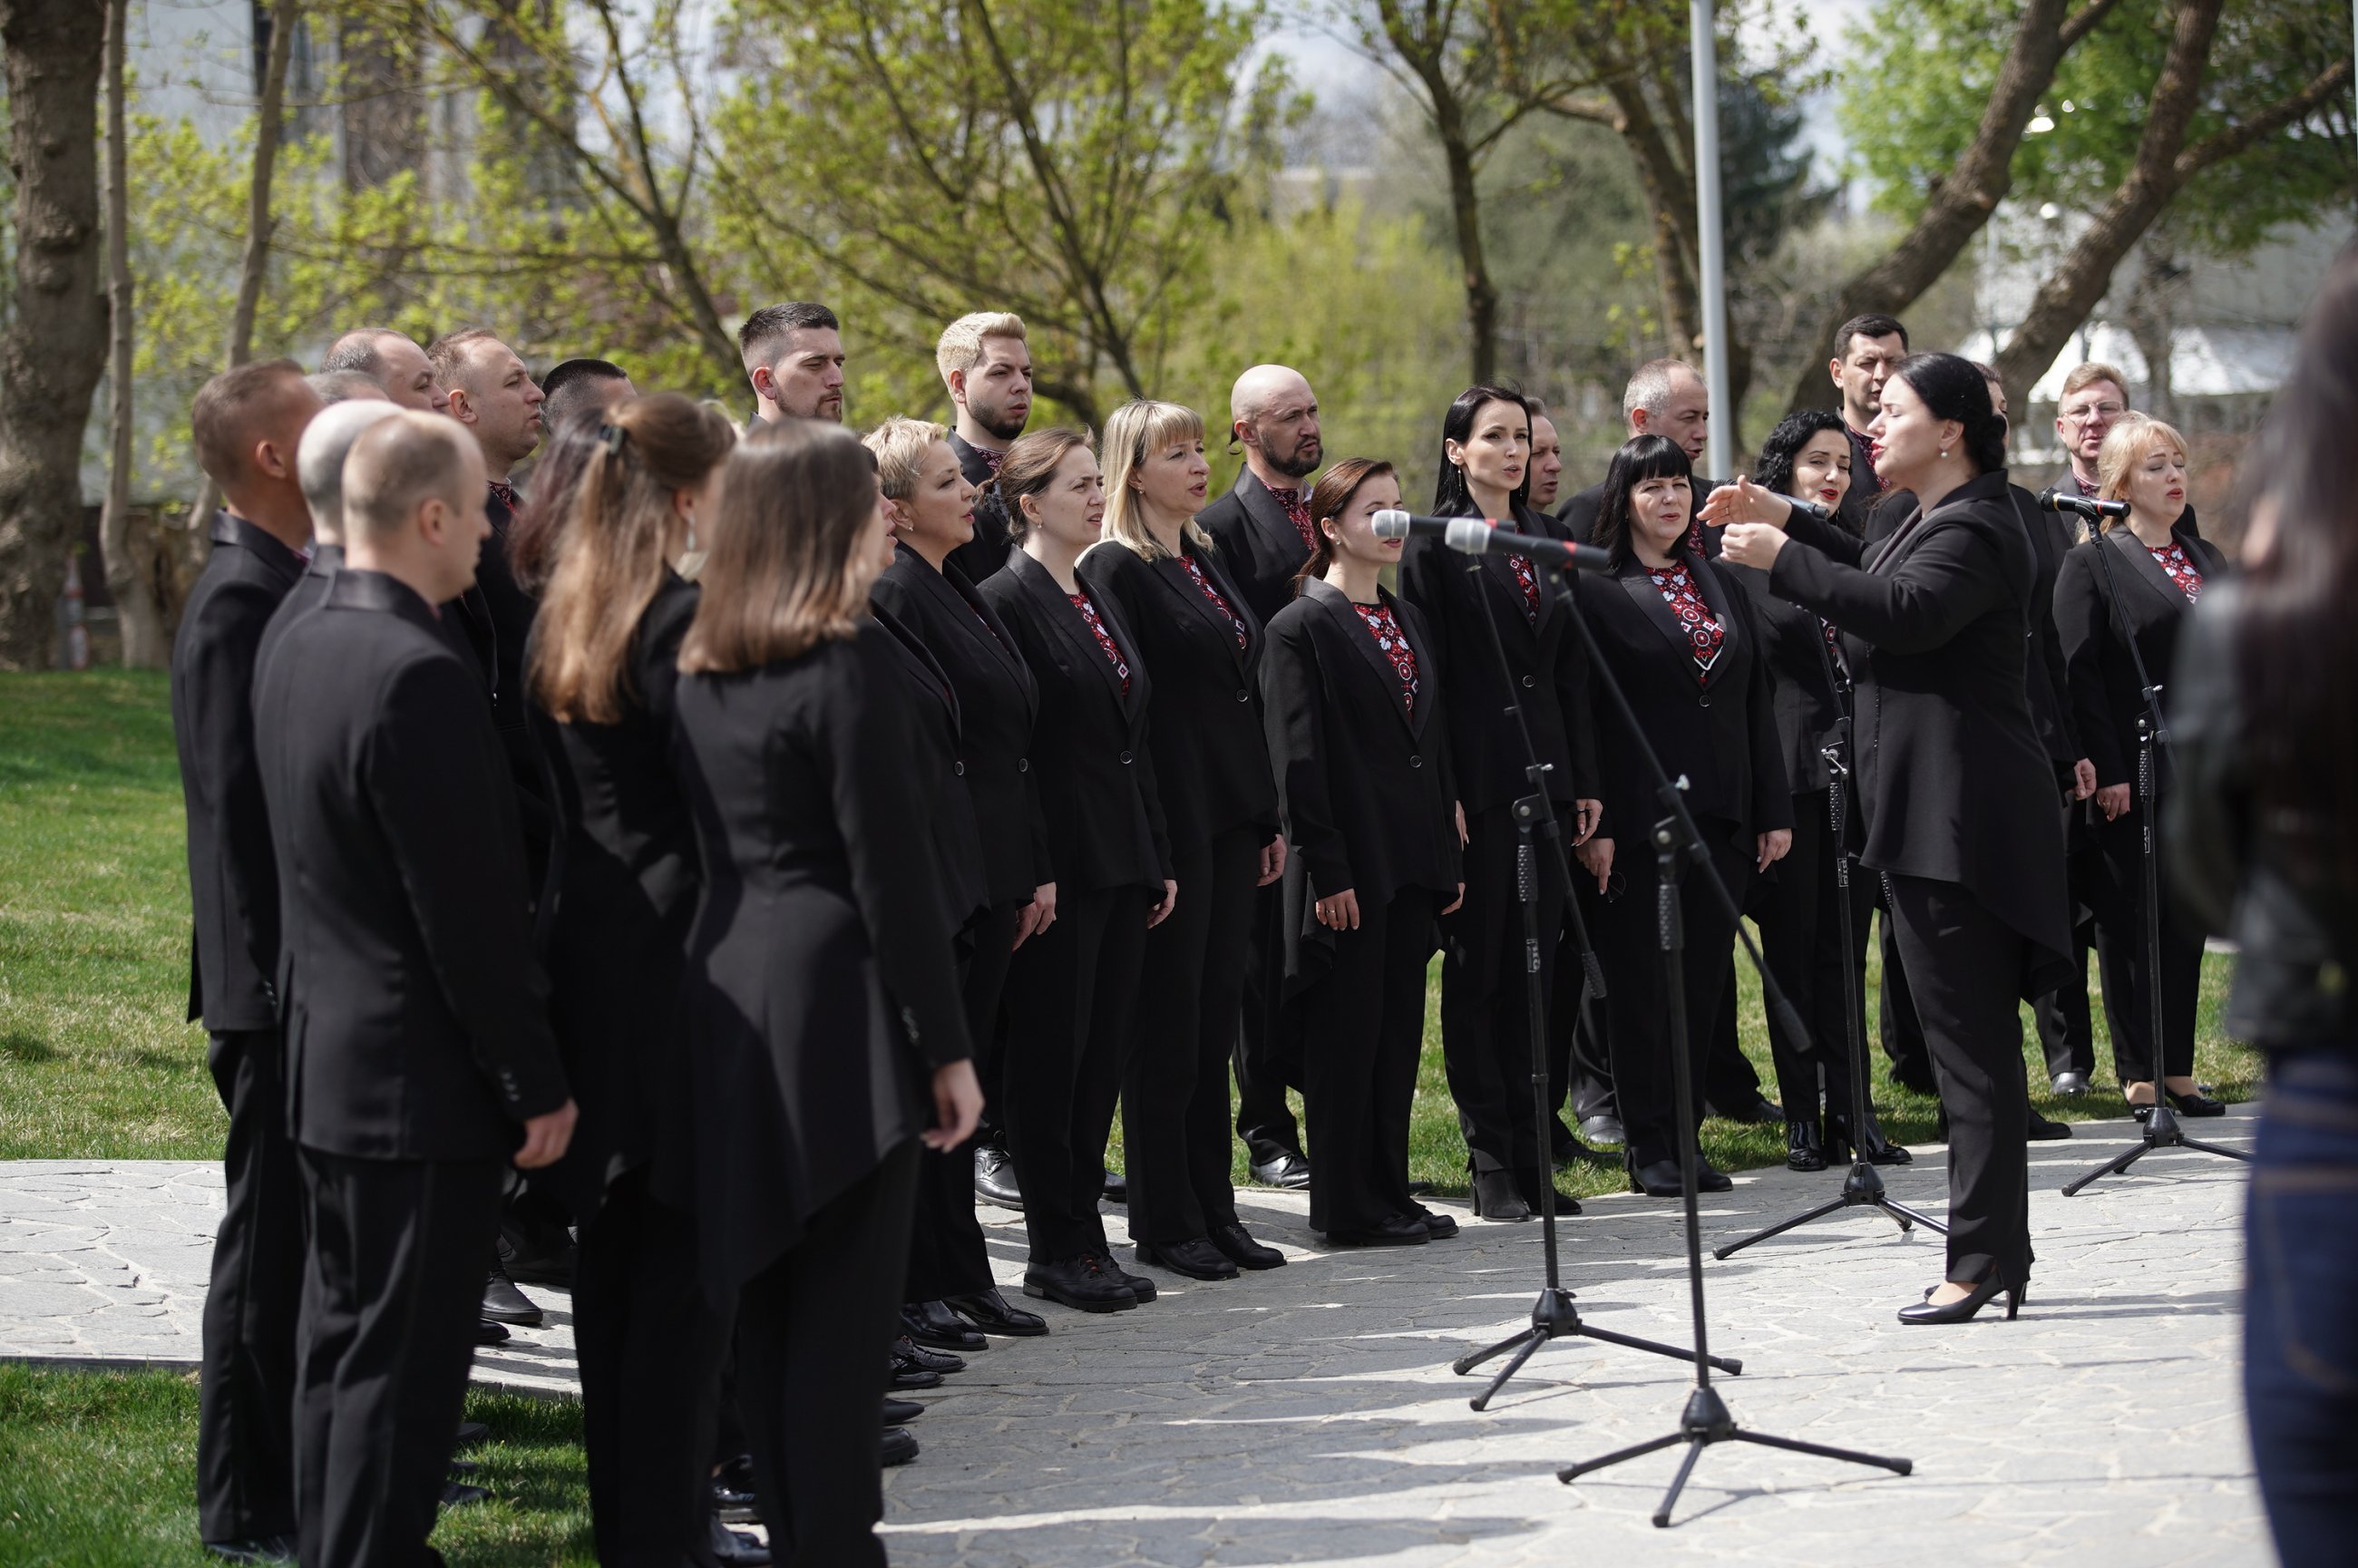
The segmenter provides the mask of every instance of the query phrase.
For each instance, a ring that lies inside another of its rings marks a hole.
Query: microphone
[[[2035,500],[2038,506],[2051,513],[2071,513],[2091,521],[2104,518],[2123,519],[2129,515],[2131,509],[2127,502],[2088,499],[2073,494],[2064,494],[2052,487],[2039,493]]]
[[[1378,538],[1437,537],[1451,550],[1474,556],[1487,553],[1520,554],[1558,568],[1599,573],[1609,572],[1606,551],[1550,537],[1523,534],[1476,516],[1439,517],[1412,514],[1399,509],[1383,509],[1372,514],[1372,531]]]

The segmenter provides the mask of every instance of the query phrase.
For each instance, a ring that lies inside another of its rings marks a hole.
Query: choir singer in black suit
[[[1153,682],[1150,747],[1167,824],[1178,894],[1173,916],[1151,932],[1139,998],[1140,1034],[1122,1094],[1130,1232],[1140,1260],[1198,1279],[1233,1278],[1240,1267],[1267,1267],[1276,1254],[1251,1238],[1238,1217],[1230,1174],[1229,1061],[1238,1022],[1254,890],[1282,876],[1286,858],[1256,690],[1264,632],[1194,515],[1201,510],[1209,475],[1201,416],[1179,405],[1135,400],[1114,410],[1104,430],[1107,497],[1103,540],[1080,557],[1076,579],[1097,604],[1110,602],[1135,639],[1130,658]]]
[[[978,489],[972,538],[952,552],[951,560],[978,586],[1008,564],[1011,518],[990,483],[1012,442],[1022,434],[1032,408],[1033,372],[1022,318],[1004,312],[974,312],[950,322],[937,341],[936,363],[957,414],[947,439],[965,479]]]
[[[1706,844],[1712,871],[1741,909],[1754,881],[1790,849],[1793,805],[1776,716],[1766,641],[1744,591],[1689,546],[1693,514],[1690,465],[1684,449],[1664,437],[1640,436],[1614,454],[1597,515],[1595,543],[1607,552],[1614,574],[1580,579],[1576,597],[1609,667],[1669,777],[1686,779],[1685,804]],[[1657,942],[1658,869],[1650,831],[1666,811],[1634,737],[1623,732],[1617,709],[1595,694],[1604,815],[1598,832],[1575,852],[1602,895],[1595,938],[1613,977],[1607,998],[1613,1076],[1628,1136],[1624,1154],[1632,1190],[1666,1197],[1682,1193],[1677,1117],[1701,1119],[1707,1033],[1729,979],[1736,922],[1692,862],[1679,868],[1686,946],[1683,973],[1691,1103],[1675,1099],[1666,980]],[[1732,1182],[1704,1162],[1698,1173],[1702,1191],[1727,1191]]]
[[[1373,536],[1373,513],[1400,505],[1399,485],[1390,464],[1353,458],[1335,465],[1315,487],[1309,505],[1321,540],[1302,570],[1299,597],[1271,622],[1262,676],[1270,745],[1291,852],[1284,883],[1287,989],[1301,1019],[1305,1069],[1304,1103],[1311,1149],[1310,1225],[1340,1245],[1408,1245],[1456,1234],[1455,1221],[1417,1204],[1409,1188],[1410,1119],[1424,1030],[1426,972],[1437,941],[1435,914],[1452,912],[1462,896],[1463,815],[1455,797],[1444,696],[1433,637],[1415,610],[1379,586],[1379,571],[1397,560],[1402,545]]]
[[[2032,1260],[2028,1224],[2027,1089],[2017,1004],[2054,986],[2063,971],[2068,929],[2061,826],[2055,812],[2055,778],[2033,721],[2025,683],[2034,554],[2007,493],[2003,428],[1980,373],[1961,357],[1929,353],[1910,356],[1887,376],[1874,427],[1877,470],[1887,487],[1911,492],[1918,504],[1886,540],[1873,546],[1747,481],[1714,492],[1705,517],[1724,524],[1726,558],[1769,572],[1771,590],[1836,623],[1855,684],[1857,791],[1866,836],[1860,863],[1888,879],[1897,936],[1952,1128],[1947,1279],[1924,1301],[1900,1309],[1904,1323],[1963,1322],[2002,1290],[2017,1309]]]
[[[870,455],[850,434],[826,423],[773,421],[740,445],[725,469],[696,612],[680,648],[677,753],[706,890],[689,936],[686,982],[699,1249],[708,1299],[738,1303],[737,1396],[752,1446],[756,1486],[775,1552],[785,1562],[881,1567],[881,1403],[896,1324],[919,1144],[946,1151],[971,1136],[981,1100],[912,761],[910,719],[887,633],[866,615],[868,593],[887,556],[890,524]]]
[[[2157,683],[2169,680],[2180,636],[2201,593],[2224,580],[2228,563],[2215,546],[2175,525],[2185,514],[2189,474],[2185,439],[2170,426],[2131,411],[2110,427],[2098,462],[2101,499],[2125,501],[2132,510],[2125,521],[2104,520],[2095,535],[2066,555],[2055,589],[2055,608],[2076,717],[2096,773],[2096,948],[2109,1030],[2124,1092],[2132,1107],[2150,1108],[2158,1084],[2179,1115],[2223,1116],[2226,1105],[2201,1093],[2192,1075],[2195,1021],[2204,936],[2165,898],[2160,914],[2160,974],[2147,961],[2141,803],[2136,790],[2138,721],[2147,716],[2137,665]],[[2156,741],[2155,798],[2165,799],[2172,784],[2168,752]],[[2152,987],[2160,987],[2163,1039],[2152,1041]],[[2166,718],[2169,703],[2166,690],[2157,698]],[[2108,575],[2100,552],[2112,551]]]
[[[1023,1188],[1029,1244],[1025,1292],[1089,1311],[1123,1310],[1143,1300],[1112,1260],[1098,1208],[1105,1152],[1131,1047],[1148,932],[1172,914],[1178,891],[1147,737],[1152,685],[1133,655],[1138,640],[1117,607],[1087,591],[1074,572],[1080,553],[1099,539],[1105,503],[1102,479],[1085,432],[1058,427],[1025,436],[1011,446],[995,481],[1016,546],[1005,568],[979,590],[1039,683],[1041,702],[1031,753],[1058,886],[1058,918],[1016,952],[1008,979],[1003,1120]]]
[[[545,1014],[545,986],[532,955],[530,902],[506,762],[478,673],[437,629],[437,609],[469,588],[486,525],[482,461],[463,430],[442,416],[406,411],[364,430],[346,462],[346,562],[318,611],[295,622],[255,677],[255,737],[277,862],[285,941],[279,967],[288,1051],[290,1122],[305,1174],[309,1251],[297,1336],[297,1486],[301,1560],[319,1563],[424,1562],[463,1399],[485,1260],[494,1243],[504,1169],[546,1167],[564,1153],[577,1118]]]
[[[698,1289],[694,1217],[652,1190],[655,1164],[687,1158],[687,1052],[677,1004],[686,939],[700,888],[693,828],[672,765],[677,653],[697,603],[697,589],[676,569],[710,525],[734,432],[722,415],[676,394],[656,394],[587,417],[599,440],[559,529],[525,665],[532,699],[554,736],[557,815],[566,847],[550,939],[553,1024],[582,1115],[555,1182],[582,1227],[573,1304],[594,1531],[600,1563],[675,1568],[703,1531],[701,1459],[712,1422],[729,1320]]]
[[[1448,710],[1454,776],[1470,831],[1464,856],[1465,900],[1444,926],[1442,1025],[1448,1079],[1467,1147],[1474,1211],[1483,1218],[1526,1220],[1538,1205],[1538,1183],[1552,1179],[1544,1130],[1531,1126],[1531,1063],[1511,802],[1535,789],[1527,776],[1526,730],[1548,773],[1541,787],[1561,816],[1565,847],[1585,840],[1599,814],[1584,643],[1543,571],[1525,556],[1488,553],[1471,559],[1427,537],[1409,543],[1401,568],[1401,598],[1417,610],[1430,634]],[[1527,404],[1511,389],[1476,385],[1459,395],[1444,417],[1434,513],[1487,516],[1538,535],[1556,530],[1523,504],[1531,440]],[[1542,849],[1538,889],[1543,1009],[1555,979],[1553,962],[1564,894]],[[1503,671],[1491,640],[1491,620],[1507,655]]]
[[[284,1059],[278,1016],[279,896],[268,812],[254,749],[252,680],[268,624],[302,577],[310,521],[298,477],[298,445],[322,406],[291,360],[243,365],[205,384],[191,418],[200,462],[226,500],[211,524],[212,552],[189,599],[172,650],[170,692],[184,796],[193,924],[189,1018],[201,1019],[209,1035],[208,1065],[230,1123],[224,1155],[225,1212],[217,1233],[204,1316],[197,1462],[200,1538],[225,1552],[290,1544],[295,1527],[293,1404],[295,1325],[303,1258],[298,1167],[286,1130]]]

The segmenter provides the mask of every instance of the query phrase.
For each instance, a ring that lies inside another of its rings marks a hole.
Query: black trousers
[[[919,1160],[904,1286],[914,1303],[983,1292],[996,1286],[976,1207],[972,1141],[945,1152],[925,1147]],[[962,997],[971,1038],[980,1053],[985,1041],[1000,1042],[1001,1008],[1012,958],[1019,905],[1000,905],[974,925],[972,949],[961,967]],[[987,1109],[1004,1127],[1004,1060],[1007,1047],[995,1043],[988,1052]],[[1025,1179],[1019,1161],[1018,1183]]]
[[[1658,940],[1658,872],[1646,835],[1631,834],[1617,841],[1615,866],[1623,891],[1606,900],[1597,935],[1608,953],[1610,1036],[1616,1089],[1627,1137],[1626,1157],[1639,1166],[1678,1158],[1678,1108],[1674,1092],[1669,994]],[[1692,1098],[1683,1113],[1699,1124],[1705,1097],[1704,1061],[1731,969],[1735,927],[1720,900],[1704,886],[1700,870],[1689,865],[1680,877],[1683,937],[1682,968]],[[1699,824],[1718,873],[1738,903],[1747,897],[1756,856],[1734,847],[1732,826],[1706,819]]]
[[[2050,1076],[2070,1071],[2093,1076],[2094,1065],[2092,1010],[2088,1000],[2086,978],[2088,957],[2095,943],[2094,921],[2083,915],[2076,920],[2071,934],[2073,949],[2071,957],[2076,977],[2032,1003],[2034,1024],[2040,1040],[2046,1068]]]
[[[1301,1155],[1301,1131],[1285,1097],[1288,1078],[1300,1074],[1302,1042],[1293,1034],[1295,1015],[1284,1004],[1283,884],[1282,881],[1256,890],[1246,968],[1241,1022],[1233,1063],[1238,1092],[1237,1130],[1256,1163],[1267,1163],[1286,1155]]]
[[[1058,919],[1015,953],[1005,994],[1011,1038],[1003,1072],[1003,1125],[1022,1188],[1031,1261],[1047,1264],[1108,1249],[1098,1206],[1107,1143],[1130,1054],[1131,1033],[1153,899],[1141,887],[1087,890],[1060,890]]]
[[[1459,910],[1441,921],[1444,944],[1441,1006],[1444,1066],[1473,1168],[1478,1174],[1511,1171],[1522,1185],[1535,1184],[1544,1166],[1541,1143],[1532,1121],[1523,918],[1518,893],[1518,838],[1509,806],[1498,806],[1469,815],[1464,856],[1465,896]],[[1552,1005],[1563,888],[1545,862],[1545,847],[1534,846],[1543,1026]]]
[[[2102,869],[2090,891],[2095,910],[2094,944],[2116,1070],[2123,1084],[2154,1080],[2152,1012],[2156,979],[2147,961],[2141,805],[2114,822],[2097,821],[2094,831]],[[2195,1025],[2203,945],[2203,935],[2184,925],[2165,891],[2161,907],[2159,991],[2162,1015],[2161,1071],[2165,1076],[2192,1074]]]
[[[1914,983],[1914,995],[1951,1130],[1948,1280],[1978,1281],[1995,1267],[2006,1283],[2019,1287],[2027,1279],[2032,1258],[2028,1221],[2027,1083],[2017,1003],[2029,943],[1958,884],[1891,874],[1892,927]]]
[[[1817,1122],[1823,1108],[1845,1119],[1850,1113],[1849,1024],[1844,1016],[1844,965],[1855,960],[1843,939],[1836,851],[1829,815],[1830,790],[1798,791],[1793,797],[1795,825],[1790,850],[1755,887],[1752,912],[1759,929],[1764,960],[1810,1032],[1808,1044],[1789,1040],[1772,1015],[1768,1027],[1787,1120]],[[1864,964],[1847,990],[1861,998],[1859,1024],[1863,1037]]]
[[[1565,1065],[1565,1093],[1556,1097],[1559,1105],[1567,1104],[1576,1121],[1598,1115],[1618,1115],[1611,1072],[1609,1044],[1609,1009],[1605,999],[1595,999],[1584,1016],[1579,1008],[1580,986],[1568,980],[1551,999],[1552,1033],[1562,1043],[1561,1056]],[[1599,943],[1595,932],[1602,918],[1602,896],[1574,861],[1572,871],[1581,911],[1591,932],[1592,944]],[[1579,960],[1567,931],[1567,939],[1561,946],[1560,956],[1566,976]],[[1552,1081],[1558,1052],[1551,1050]]]
[[[1137,1044],[1122,1089],[1129,1231],[1132,1239],[1161,1247],[1202,1237],[1237,1220],[1230,1171],[1229,1061],[1241,1002],[1243,964],[1265,833],[1248,825],[1174,856],[1179,894],[1173,914],[1148,935],[1138,1002]]]
[[[211,1036],[207,1062],[230,1122],[224,1158],[226,1207],[218,1227],[201,1325],[202,1357],[198,1436],[198,1485],[200,1536],[211,1542],[290,1533],[296,1529],[294,1422],[297,1322],[303,1283],[305,1247],[303,1183],[296,1148],[288,1135],[283,1049],[276,1031],[217,1033]]]
[[[443,1561],[427,1546],[463,1404],[481,1296],[483,1263],[497,1230],[505,1161],[433,1162],[357,1159],[301,1148],[310,1239],[297,1334],[297,1492],[300,1561],[308,1568],[417,1568]]]
[[[737,1316],[736,1395],[751,1444],[757,1489],[775,1562],[784,1568],[884,1568],[887,1553],[873,1531],[882,1516],[881,1451],[888,1355],[897,1334],[907,1233],[920,1142],[914,1138],[887,1154],[876,1169],[808,1217],[800,1240],[741,1288]]]
[[[598,1212],[582,1227],[573,1308],[576,1346],[581,1380],[588,1473],[597,1557],[604,1568],[679,1568],[705,1533],[709,1479],[703,1449],[717,1419],[721,1362],[728,1350],[729,1315],[707,1303],[698,1285],[695,1218],[654,1199],[644,1167],[626,1173],[611,1185]]]
[[[1878,1033],[1893,1081],[1921,1093],[1937,1093],[1938,1083],[1898,934],[1888,885],[1884,886],[1878,935],[1882,966],[1879,1006]]]
[[[1434,895],[1426,889],[1404,889],[1380,908],[1362,907],[1359,928],[1336,932],[1332,965],[1298,1000],[1304,1045],[1304,1108],[1311,1154],[1310,1221],[1313,1229],[1329,1233],[1364,1231],[1394,1216],[1415,1213],[1416,1204],[1409,1190],[1408,1142],[1424,1026],[1427,960],[1433,949]]]

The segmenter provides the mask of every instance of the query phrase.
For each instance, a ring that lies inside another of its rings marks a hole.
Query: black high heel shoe
[[[2217,1117],[2225,1115],[2228,1108],[2225,1102],[2202,1094],[2200,1090],[2183,1095],[2164,1089],[2173,1108],[2181,1117]]]
[[[1935,1305],[1929,1300],[1900,1308],[1897,1315],[1903,1325],[1937,1325],[1964,1323],[1973,1319],[2002,1289],[2006,1295],[2006,1319],[2014,1321],[2026,1292],[2021,1287],[2007,1287],[1995,1271],[1975,1285],[1969,1294],[1953,1302]]]

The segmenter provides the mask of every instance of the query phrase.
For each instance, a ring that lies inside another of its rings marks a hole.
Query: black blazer
[[[278,895],[269,820],[254,749],[253,687],[261,643],[274,614],[305,573],[303,557],[256,525],[222,510],[212,521],[212,552],[187,602],[171,654],[170,697],[184,798],[193,925],[188,1015],[215,1033],[270,1030],[277,1018],[275,980],[279,938]]]
[[[994,904],[1030,903],[1037,886],[1055,880],[1030,752],[1039,708],[1039,689],[1006,627],[954,564],[937,571],[904,542],[896,546],[894,561],[871,590],[872,601],[921,640],[952,681],[957,697],[961,728],[959,757],[980,836],[987,884]]]
[[[1230,492],[1208,504],[1195,519],[1215,541],[1222,565],[1243,594],[1255,617],[1266,625],[1293,600],[1293,578],[1312,553],[1282,506],[1248,466],[1241,470]]]
[[[2136,722],[2147,711],[2128,640],[2133,639],[2152,679],[2166,686],[2160,698],[2166,717],[2172,706],[2167,684],[2176,665],[2177,645],[2191,608],[2147,548],[2124,524],[2073,547],[2064,558],[2055,592],[2055,614],[2079,733],[2102,786],[2135,783]],[[2176,539],[2204,579],[2204,593],[2228,573],[2228,563],[2217,547],[2197,537],[2178,534]],[[2113,550],[2109,579],[2096,552]],[[2162,767],[2156,783],[2168,777]]]
[[[1957,883],[2057,960],[2024,977],[2026,998],[2050,989],[2069,946],[2063,834],[2051,765],[2037,734],[2027,691],[2028,620],[2035,568],[2031,545],[2014,512],[2004,471],[1993,471],[1961,487],[1928,517],[1918,511],[1880,546],[1795,514],[1769,579],[1773,591],[1829,618],[1840,628],[1855,687],[1856,790],[1866,836],[1861,861],[1872,870]]]
[[[2055,591],[2062,562],[2073,541],[2073,527],[2062,515],[2038,510],[2034,498],[2020,486],[2009,485],[2009,493],[2024,530],[2032,542],[2035,565],[2032,592],[2028,679],[2033,713],[2043,745],[2059,770],[2068,769],[2086,753],[2079,736],[2069,686],[2066,664],[2054,611]]]
[[[955,566],[973,583],[979,585],[1007,564],[1011,541],[1005,504],[991,484],[995,472],[982,453],[953,430],[948,435],[947,440],[959,463],[964,479],[981,489],[974,506],[974,537],[950,553],[946,564]]]
[[[667,572],[635,630],[625,661],[625,713],[612,724],[543,719],[556,757],[557,808],[566,844],[549,927],[551,1019],[581,1115],[557,1178],[578,1216],[592,1215],[609,1181],[656,1155],[683,1148],[687,1058],[677,1004],[684,950],[700,885],[693,829],[672,765],[677,651],[698,600],[696,587]]]
[[[516,1122],[559,1108],[568,1091],[545,1012],[546,985],[531,950],[530,899],[503,758],[477,675],[438,632],[433,608],[393,577],[347,568],[335,574],[320,609],[294,622],[255,679],[255,737],[277,862],[285,940],[278,970],[285,1008],[293,1134],[304,1146],[371,1159],[469,1160],[503,1157],[520,1140]]]
[[[1003,570],[978,590],[1013,636],[1041,690],[1040,719],[1033,734],[1033,769],[1060,891],[1137,886],[1159,892],[1173,874],[1169,840],[1148,738],[1152,682],[1137,655],[1138,641],[1114,602],[1097,597],[1091,601],[1130,672],[1128,691],[1081,615],[1045,568],[1018,549]]]
[[[1490,553],[1468,558],[1430,537],[1412,537],[1404,548],[1400,575],[1402,597],[1418,610],[1434,644],[1452,720],[1453,773],[1468,815],[1509,804],[1529,791],[1522,730],[1506,707],[1502,675],[1485,620],[1484,599],[1494,611],[1514,684],[1511,694],[1520,702],[1541,761],[1552,766],[1546,786],[1550,799],[1561,805],[1597,796],[1597,762],[1588,700],[1588,654],[1572,619],[1571,599],[1553,590],[1551,574],[1542,569],[1538,620],[1526,619],[1525,600],[1506,557]],[[1531,532],[1553,532],[1552,526],[1535,515],[1525,520]]]
[[[678,685],[679,768],[696,831],[706,891],[690,935],[685,981],[697,1138],[696,1206],[706,1298],[720,1302],[800,1238],[806,1219],[931,1121],[922,1073],[971,1054],[959,984],[934,880],[937,875],[912,763],[907,701],[887,631],[868,624],[852,640],[823,642],[801,655],[745,672],[685,675]]]
[[[276,608],[264,630],[255,658],[255,668],[266,662],[290,625],[300,617],[319,608],[325,600],[330,580],[343,563],[343,547],[314,542],[306,570]],[[465,648],[464,637],[458,634],[451,617],[444,616],[437,622],[456,647]]]
[[[939,872],[937,881],[946,928],[961,937],[992,905],[974,800],[963,779],[961,712],[952,679],[916,633],[871,602],[871,614],[890,636],[885,648],[910,699],[902,706],[910,723],[914,780],[919,798],[926,803],[925,816]]]
[[[1265,640],[1261,625],[1217,557],[1184,543],[1184,557],[1149,562],[1120,541],[1105,540],[1083,553],[1076,576],[1101,608],[1110,602],[1131,635],[1130,663],[1148,673],[1153,690],[1150,749],[1172,852],[1184,855],[1223,834],[1247,827],[1275,836],[1280,816],[1259,704],[1258,672]],[[1239,649],[1234,628],[1189,579],[1183,558],[1193,558],[1247,629],[1247,643]]]
[[[1575,594],[1605,660],[1629,701],[1667,773],[1689,779],[1686,804],[1693,816],[1735,825],[1735,844],[1749,852],[1758,834],[1793,827],[1791,791],[1777,720],[1764,639],[1752,617],[1749,600],[1712,565],[1689,553],[1682,560],[1723,628],[1723,646],[1704,681],[1698,682],[1688,636],[1641,566],[1632,559],[1614,576],[1582,576]],[[1634,845],[1661,813],[1655,786],[1608,696],[1599,688],[1591,696],[1599,733],[1604,816],[1596,834]]]
[[[1268,628],[1269,651],[1261,671],[1270,752],[1276,772],[1289,852],[1283,882],[1288,979],[1300,986],[1324,971],[1335,934],[1315,920],[1316,900],[1349,889],[1372,914],[1406,888],[1429,888],[1446,905],[1463,880],[1449,751],[1445,690],[1433,638],[1414,608],[1380,590],[1417,657],[1419,695],[1412,712],[1405,704],[1399,675],[1344,592],[1323,581],[1311,581]]]
[[[1770,682],[1771,704],[1789,784],[1793,794],[1826,788],[1830,774],[1820,750],[1836,741],[1847,697],[1841,674],[1825,640],[1818,615],[1773,594],[1767,572],[1722,560],[1712,564],[1719,578],[1740,588],[1763,651]]]
[[[551,762],[542,752],[528,714],[524,658],[538,601],[516,583],[506,555],[513,514],[495,493],[487,497],[486,514],[492,529],[478,557],[475,584],[449,607],[474,651],[490,696],[493,719],[509,768],[532,884],[536,891],[542,885],[557,825],[550,798],[554,789]]]

